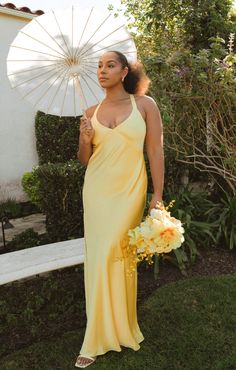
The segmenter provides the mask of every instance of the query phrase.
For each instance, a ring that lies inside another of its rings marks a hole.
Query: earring
[[[122,77],[122,82],[124,82],[124,78],[126,77]]]

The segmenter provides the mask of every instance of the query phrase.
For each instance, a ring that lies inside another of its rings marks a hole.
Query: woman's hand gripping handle
[[[91,123],[91,119],[86,116],[86,113],[84,113],[84,114],[80,119],[80,144],[91,144],[94,134],[94,130],[92,125]]]

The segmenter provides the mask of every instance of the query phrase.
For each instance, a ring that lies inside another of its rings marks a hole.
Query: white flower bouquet
[[[167,210],[173,205],[173,200],[168,207],[164,207],[161,203],[157,203],[157,208],[151,209],[150,213],[140,225],[128,231],[128,237],[125,245],[126,255],[132,256],[135,263],[145,260],[152,264],[152,255],[157,254],[168,253],[174,249],[179,248],[184,241],[184,230],[181,221],[171,216],[170,212]],[[133,263],[130,270],[134,270],[134,265]]]

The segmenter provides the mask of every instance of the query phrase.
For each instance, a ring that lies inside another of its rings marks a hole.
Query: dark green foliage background
[[[48,235],[51,241],[54,242],[83,236],[83,215],[82,194],[82,190],[85,168],[77,161],[69,161],[65,163],[44,164],[35,169],[34,173],[38,179],[39,183],[39,188],[38,188],[42,210],[46,215],[46,226]]]
[[[62,117],[51,115],[46,114],[42,112],[38,111],[36,116],[35,123],[36,145],[39,158],[39,164],[49,163],[60,163],[65,162],[71,159],[76,159],[76,155],[77,151],[79,136],[79,117]]]
[[[35,121],[36,145],[39,158],[39,165],[33,168],[33,170],[24,174],[22,178],[22,186],[32,202],[38,206],[42,212],[46,214],[46,229],[48,238],[50,242],[54,242],[76,238],[83,236],[83,215],[82,192],[83,183],[84,179],[85,167],[81,165],[77,159],[77,154],[79,139],[79,117],[60,117],[43,113],[39,111],[36,116]]]

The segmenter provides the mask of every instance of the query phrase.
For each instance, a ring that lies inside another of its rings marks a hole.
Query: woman
[[[87,367],[95,361],[97,356],[105,353],[110,350],[121,351],[121,346],[129,347],[136,351],[140,348],[139,344],[144,338],[140,330],[137,320],[136,306],[137,290],[137,268],[131,277],[127,273],[129,262],[122,252],[122,248],[128,229],[135,227],[141,222],[146,201],[147,179],[143,150],[145,144],[149,161],[154,191],[150,204],[149,211],[162,201],[164,163],[163,156],[163,144],[162,125],[160,113],[153,99],[144,95],[149,83],[148,79],[139,64],[131,66],[124,55],[116,51],[109,51],[100,57],[97,72],[99,82],[106,93],[104,100],[98,105],[86,109],[86,117],[81,118],[78,159],[82,164],[87,165],[83,189],[85,250],[84,274],[85,284],[87,324],[84,340],[75,367]]]

